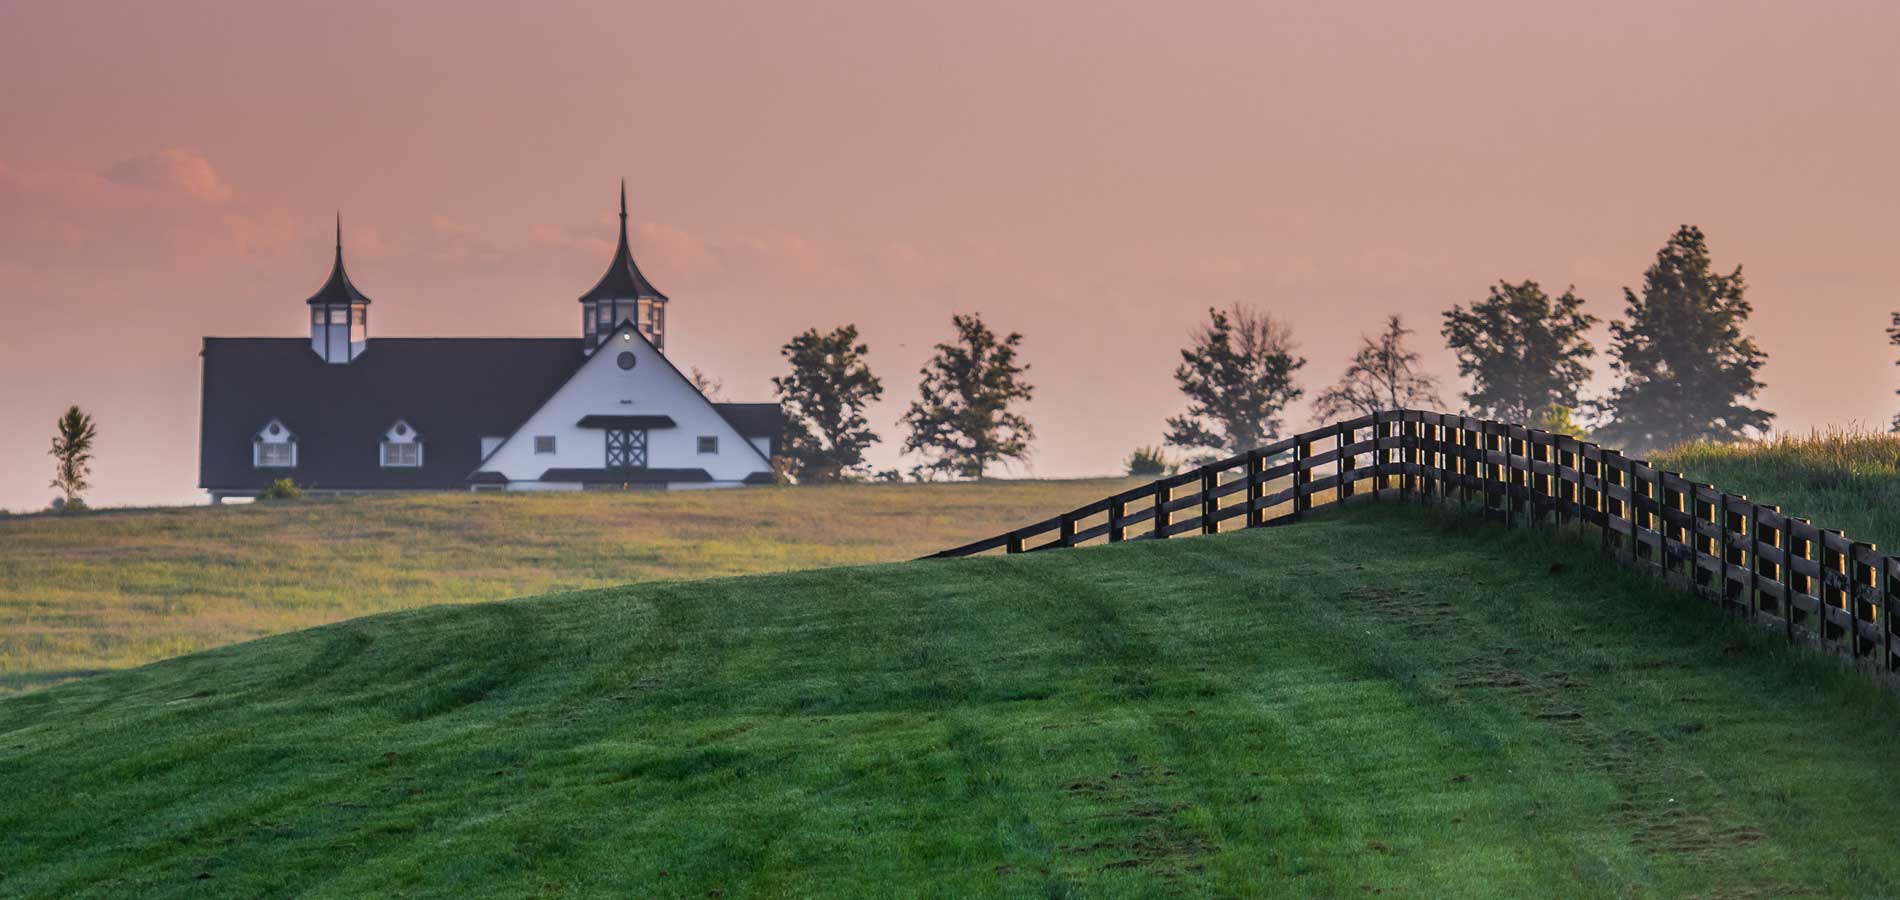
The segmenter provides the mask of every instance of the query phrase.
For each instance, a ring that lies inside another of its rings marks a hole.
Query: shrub
[[[1168,460],[1163,450],[1159,447],[1137,447],[1125,463],[1128,476],[1160,477],[1171,474],[1176,470],[1176,464]]]
[[[63,496],[54,498],[48,506],[52,511],[62,513],[77,513],[85,511],[89,508],[82,498],[75,496],[69,499]]]
[[[305,491],[289,478],[281,478],[276,480],[257,496],[257,500],[262,501],[287,500],[297,500],[303,498]]]

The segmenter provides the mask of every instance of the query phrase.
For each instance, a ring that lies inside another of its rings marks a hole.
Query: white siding
[[[755,445],[741,436],[658,350],[628,329],[623,329],[584,362],[581,369],[495,451],[481,468],[506,475],[512,483],[536,481],[549,468],[600,469],[605,466],[605,433],[597,428],[580,428],[577,423],[587,415],[666,415],[674,421],[674,427],[648,430],[648,469],[705,469],[715,482],[735,483],[756,472],[770,472],[770,465]],[[534,435],[553,435],[558,445],[554,454],[534,454]],[[718,454],[697,453],[697,437],[710,434],[719,438]],[[631,370],[620,369],[616,358],[625,351],[634,354],[637,363]]]

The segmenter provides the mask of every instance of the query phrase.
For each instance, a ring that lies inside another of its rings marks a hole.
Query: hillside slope
[[[730,491],[560,494],[417,494],[243,506],[123,510],[82,515],[0,518],[0,692],[23,689],[239,641],[377,612],[444,603],[471,602],[664,578],[693,578],[908,559],[1120,491],[1124,481],[1084,480],[908,485],[871,485]]]
[[[1690,445],[1657,455],[1656,465],[1678,470],[1691,478],[1768,503],[1779,504],[1784,512],[1809,519],[1824,527],[1840,529],[1857,539],[1874,542],[1890,552],[1900,547],[1900,435],[1836,430],[1751,443]]]
[[[528,894],[884,896],[897,883],[940,895],[1358,894],[1401,887],[1410,896],[1895,894],[1900,878],[1892,825],[1900,811],[1900,727],[1887,694],[1727,625],[1684,596],[1612,569],[1588,546],[1421,510],[1371,504],[1290,528],[1063,552],[671,583],[388,614],[228,647],[0,700],[0,895],[255,895]]]

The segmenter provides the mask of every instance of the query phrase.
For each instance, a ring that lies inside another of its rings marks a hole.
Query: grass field
[[[245,640],[382,611],[671,578],[691,578],[907,559],[1039,518],[1122,489],[1123,481],[1034,481],[621,494],[424,494],[256,505],[111,511],[83,515],[0,518],[0,694]]]
[[[893,891],[942,896],[1366,895],[1449,896],[1893,896],[1900,888],[1893,822],[1900,812],[1900,705],[1878,688],[1721,620],[1689,597],[1614,568],[1586,543],[1393,504],[1365,505],[1288,528],[1042,554],[668,583],[376,615],[0,699],[0,895],[378,895],[885,896]]]
[[[1757,443],[1726,445],[1693,445],[1656,456],[1655,464],[1682,472],[1697,480],[1768,503],[1779,504],[1784,512],[1806,518],[1823,527],[1840,529],[1856,539],[1872,541],[1889,553],[1900,549],[1900,435],[1830,429],[1803,437],[1790,436]]]

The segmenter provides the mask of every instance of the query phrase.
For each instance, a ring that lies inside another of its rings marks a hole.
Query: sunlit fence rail
[[[1339,422],[1128,490],[1042,521],[934,554],[932,558],[1043,551],[1094,543],[1154,539],[1296,523],[1318,506],[1378,499],[1459,504],[1511,526],[1556,525],[1596,531],[1603,545],[1623,559],[1686,585],[1731,612],[1783,631],[1791,641],[1810,641],[1885,672],[1900,672],[1900,646],[1887,605],[1900,597],[1900,561],[1830,529],[1590,442],[1523,426],[1427,411],[1395,410]]]

